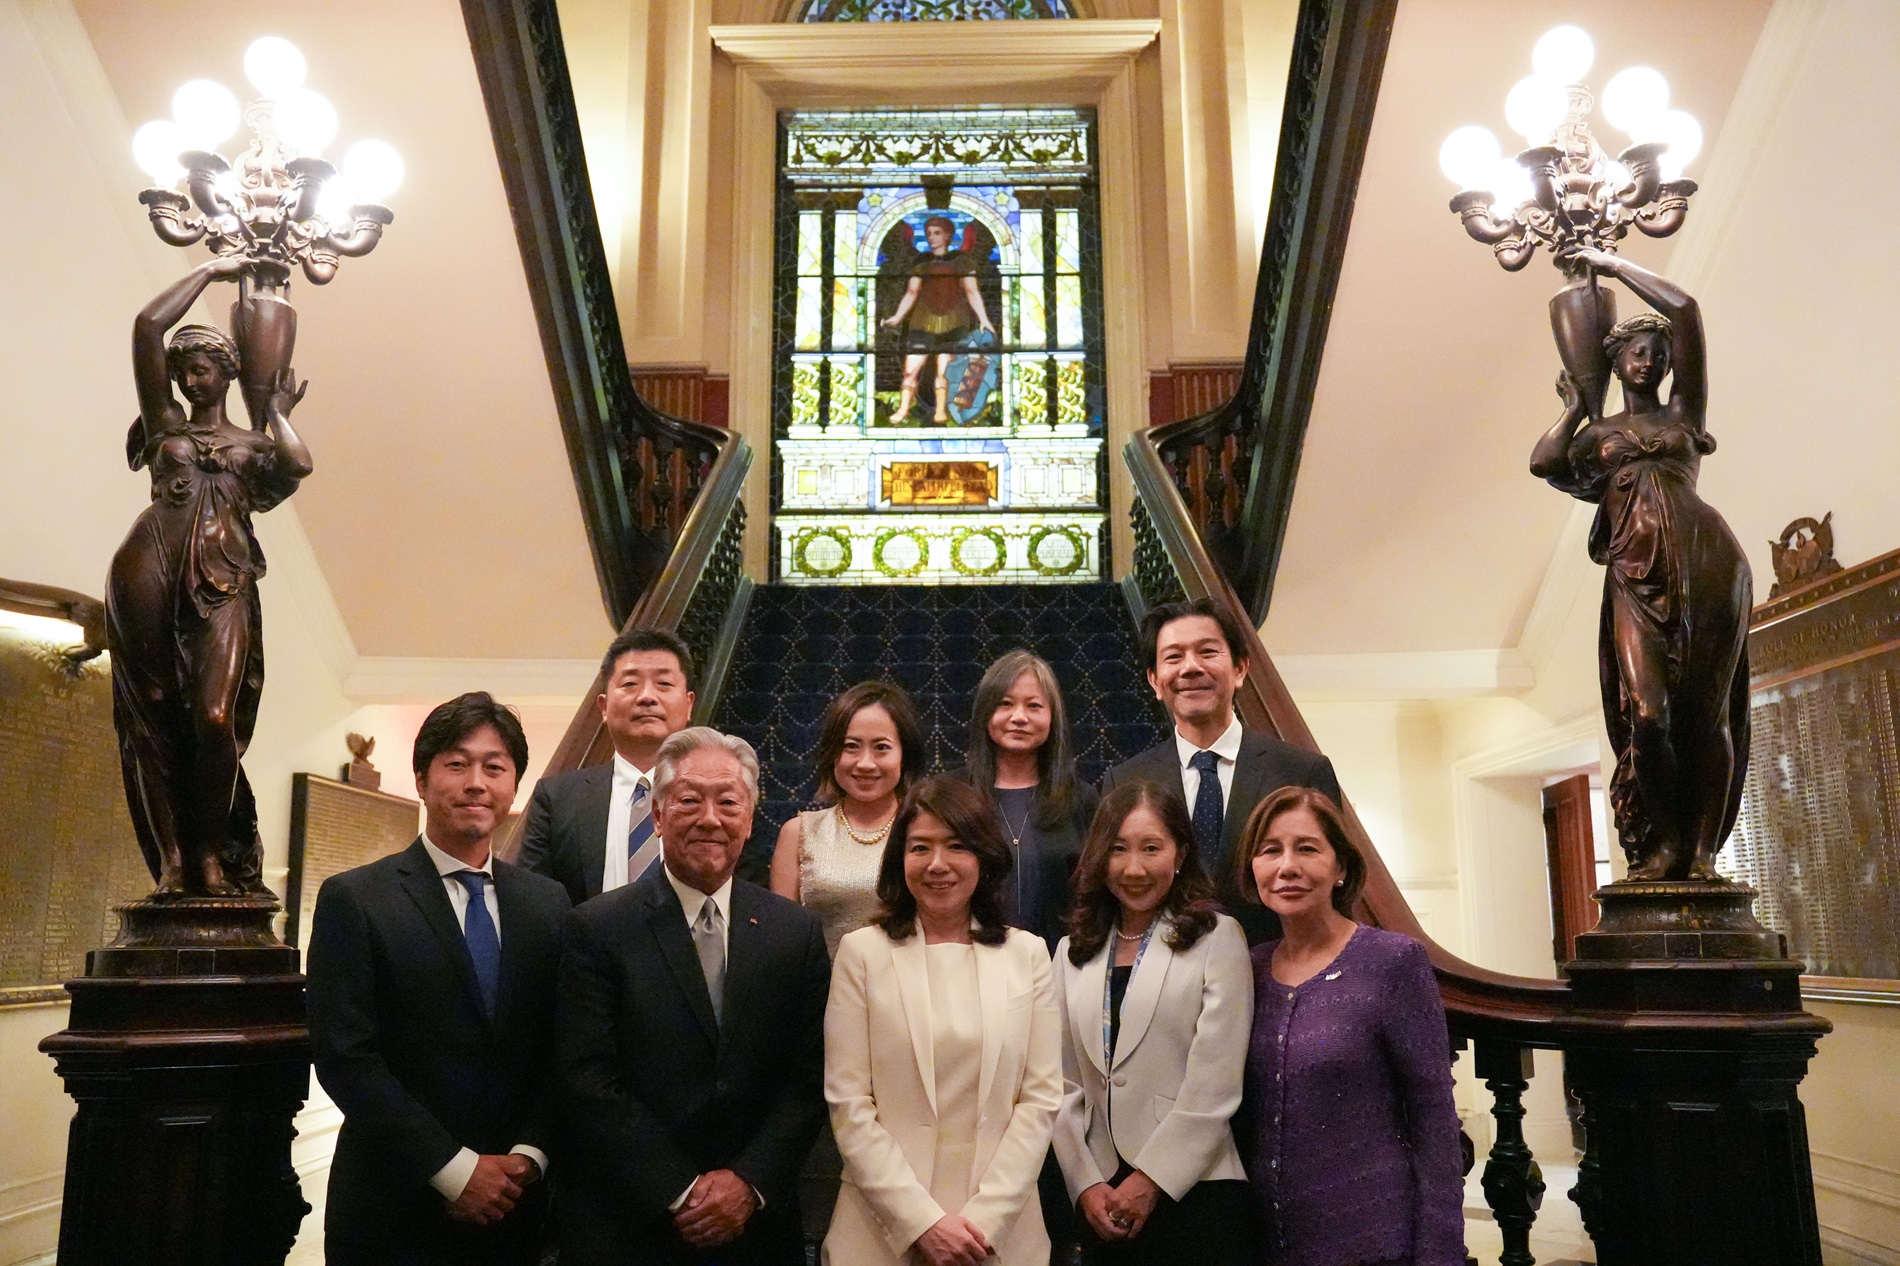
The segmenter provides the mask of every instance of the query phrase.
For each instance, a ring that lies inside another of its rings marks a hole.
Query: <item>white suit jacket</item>
[[[1004,945],[975,947],[983,1030],[977,1133],[970,1199],[961,1210],[943,1210],[930,1195],[938,1119],[927,963],[921,933],[895,943],[878,926],[856,930],[842,939],[834,962],[825,1025],[825,1093],[845,1175],[824,1248],[826,1262],[848,1265],[904,1261],[913,1242],[948,1212],[960,1212],[979,1227],[1004,1263],[1046,1261],[1050,1250],[1039,1209],[1031,1207],[1061,1094],[1059,1021],[1051,962],[1043,940],[1012,928]]]
[[[1072,1199],[1094,1184],[1112,1180],[1120,1154],[1177,1201],[1198,1182],[1246,1177],[1228,1125],[1240,1102],[1252,1026],[1253,974],[1246,938],[1233,918],[1220,914],[1216,927],[1181,954],[1168,946],[1169,923],[1158,926],[1124,996],[1112,1068],[1103,1064],[1104,980],[1115,939],[1079,968],[1070,962],[1066,936],[1058,945],[1065,1093],[1054,1133],[1054,1148]]]

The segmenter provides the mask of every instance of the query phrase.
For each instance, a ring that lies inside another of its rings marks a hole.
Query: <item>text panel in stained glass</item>
[[[982,511],[1020,533],[1031,532],[1059,506],[1065,535],[1102,510],[1103,377],[1094,122],[1086,110],[994,109],[926,112],[787,112],[781,119],[774,383],[775,498],[782,579],[844,579],[836,567],[803,574],[789,543],[811,515],[889,515],[921,527],[922,517],[975,512],[966,497],[880,499],[878,477],[895,455],[932,455],[918,446],[998,440],[995,489]],[[1086,576],[1052,568],[1045,578],[1096,579],[1100,561],[1090,551]]]

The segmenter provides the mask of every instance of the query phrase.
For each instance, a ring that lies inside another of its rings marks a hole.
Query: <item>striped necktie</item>
[[[637,882],[660,855],[661,841],[655,832],[650,791],[647,779],[643,776],[637,782],[633,793],[629,817],[627,883]]]

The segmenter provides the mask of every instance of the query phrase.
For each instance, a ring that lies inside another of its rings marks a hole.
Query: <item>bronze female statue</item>
[[[303,391],[287,366],[295,316],[282,296],[288,269],[270,261],[229,254],[206,261],[156,297],[138,316],[133,331],[133,358],[141,411],[127,438],[131,469],[151,468],[152,497],[112,560],[105,590],[116,725],[131,816],[159,898],[264,896],[255,804],[240,762],[253,732],[263,679],[261,608],[256,584],[265,567],[250,518],[283,502],[312,470],[310,455],[288,420]],[[209,326],[185,325],[166,345],[165,336],[213,280],[240,280],[234,323],[240,342]],[[240,381],[251,423],[247,430],[226,418],[226,396],[232,382]],[[174,383],[190,412],[173,396]]]
[[[1599,644],[1599,676],[1616,766],[1611,785],[1612,804],[1631,879],[1715,879],[1714,858],[1732,828],[1739,808],[1749,748],[1747,633],[1753,582],[1743,551],[1719,513],[1699,497],[1696,486],[1700,457],[1716,448],[1705,427],[1706,370],[1703,332],[1697,302],[1672,283],[1611,253],[1579,248],[1563,252],[1562,261],[1586,287],[1597,277],[1614,277],[1662,315],[1640,315],[1616,324],[1601,340],[1601,355],[1623,387],[1625,411],[1602,417],[1600,396],[1580,381],[1584,347],[1560,345],[1567,367],[1557,381],[1565,412],[1534,448],[1530,470],[1560,490],[1599,506],[1589,542],[1591,558],[1607,567]],[[1674,370],[1669,398],[1662,400],[1661,383]]]

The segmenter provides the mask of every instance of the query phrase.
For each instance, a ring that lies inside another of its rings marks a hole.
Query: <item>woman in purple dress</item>
[[[1337,807],[1322,792],[1288,786],[1265,799],[1250,817],[1237,850],[1237,887],[1279,915],[1284,935],[1253,949],[1255,1004],[1242,1107],[1235,1123],[1241,1154],[1266,1215],[1263,1261],[1275,1266],[1463,1266],[1462,1168],[1443,1005],[1423,946],[1408,937],[1356,924],[1349,914],[1367,875],[1363,858],[1347,837]]]

